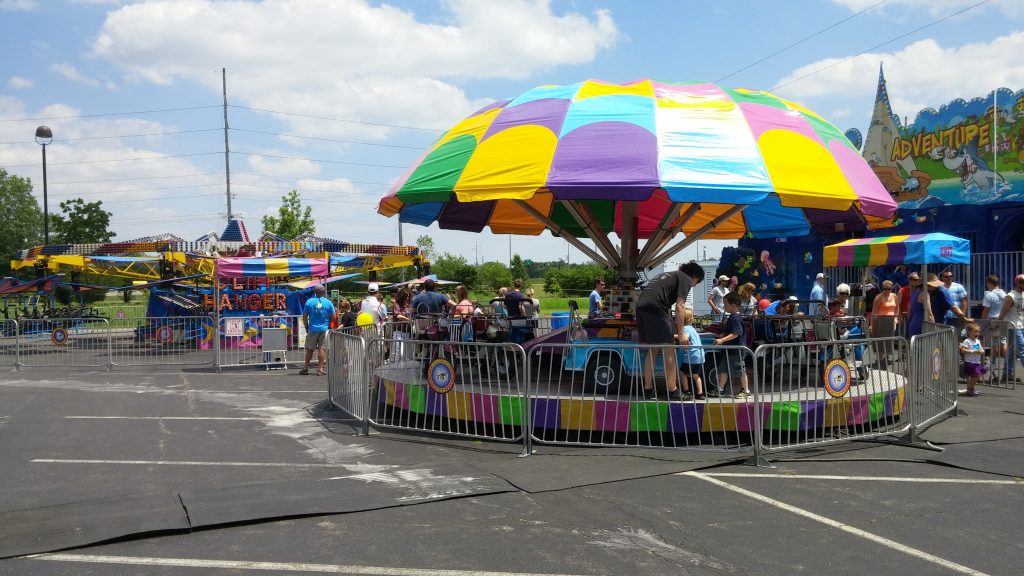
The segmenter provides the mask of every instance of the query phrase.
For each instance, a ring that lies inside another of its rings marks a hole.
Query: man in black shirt
[[[696,262],[691,261],[680,266],[678,271],[664,273],[648,283],[638,298],[636,306],[636,316],[639,340],[640,344],[659,345],[672,345],[674,335],[678,334],[682,339],[683,331],[683,311],[691,287],[703,281],[705,272]],[[676,356],[674,352],[664,354],[664,369],[666,381],[666,388],[669,398],[677,399],[681,397],[677,387],[677,365]],[[654,378],[656,359],[662,349],[654,348],[646,356],[643,374],[643,385],[645,397],[649,399],[655,399]],[[668,310],[674,306],[675,316],[674,322]]]

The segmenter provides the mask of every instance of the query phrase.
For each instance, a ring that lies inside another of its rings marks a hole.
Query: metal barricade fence
[[[18,361],[18,324],[16,320],[6,319],[0,321],[0,366],[16,366]]]
[[[48,319],[22,319],[17,322],[17,365],[27,367],[68,368],[95,367],[108,367],[110,362],[110,343],[109,322],[103,318],[85,318],[81,319],[54,320]]]
[[[908,389],[908,404],[911,411],[912,423],[915,430],[926,427],[942,416],[955,410],[957,405],[957,385],[960,372],[960,359],[957,336],[953,328],[936,324],[924,327],[924,333],[913,336],[910,342],[910,373],[911,379]]]
[[[367,421],[367,396],[369,389],[369,363],[367,359],[367,341],[362,334],[362,328],[343,328],[331,331],[329,338],[327,372],[329,400],[333,406],[343,411],[363,424],[364,428]]]
[[[379,428],[392,428],[514,442],[523,441],[528,418],[523,380],[527,372],[524,352],[521,346],[513,343],[454,341],[444,337],[437,339],[393,339],[375,338],[369,341],[367,355],[369,373],[368,422]],[[459,332],[450,324],[448,335]],[[395,351],[403,349],[409,351],[399,354]]]
[[[194,366],[212,365],[214,360],[213,341],[214,319],[207,316],[189,317],[161,317],[113,319],[109,321],[110,329],[111,366],[152,366],[161,365]]]
[[[754,371],[763,423],[762,449],[772,451],[872,437],[906,431],[910,425],[907,401],[909,358],[906,340],[900,338],[853,339],[771,344],[760,346],[754,353]]]
[[[261,366],[265,368],[284,368],[292,364],[300,364],[304,362],[304,343],[300,337],[305,333],[301,315],[255,315],[251,316],[222,316],[219,321],[219,329],[220,339],[216,366],[220,368],[246,366]],[[318,360],[314,356],[313,363]]]
[[[625,342],[588,341],[563,344],[542,344],[530,348],[528,390],[533,437],[535,441],[574,445],[648,447],[688,449],[745,450],[756,444],[760,424],[755,387],[752,395],[743,395],[742,391],[750,386],[748,368],[752,357],[749,348],[736,346],[651,346]],[[688,390],[689,394],[669,398],[665,376],[666,357],[669,373],[681,374],[676,380],[678,390]],[[645,392],[643,374],[645,367],[654,371],[656,398]]]
[[[981,331],[981,343],[986,352],[985,359],[986,373],[979,379],[979,384],[1000,388],[1015,389],[1015,379],[1009,377],[1012,370],[1008,370],[1011,364],[1017,359],[1009,354],[1011,350],[1010,341],[1011,335],[1010,331],[1011,325],[1010,321],[991,319],[976,319],[972,321],[977,323]],[[963,339],[962,335],[958,335],[959,341]]]

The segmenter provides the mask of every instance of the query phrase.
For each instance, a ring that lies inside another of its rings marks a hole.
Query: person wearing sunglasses
[[[961,311],[966,314],[969,310],[968,303],[968,296],[965,287],[961,284],[953,281],[953,273],[948,270],[941,272],[940,277],[944,286],[950,294]],[[947,325],[951,325],[955,323],[957,317],[951,309],[945,316],[944,321]]]
[[[898,298],[893,289],[893,284],[891,280],[885,280],[882,284],[880,293],[873,300],[870,319],[872,323],[874,318],[880,316],[896,316],[899,309],[899,303]],[[869,323],[869,333],[870,331],[871,323]]]

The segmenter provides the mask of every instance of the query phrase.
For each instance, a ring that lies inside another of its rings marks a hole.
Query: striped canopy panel
[[[648,238],[673,202],[682,213],[694,202],[702,206],[681,231],[691,234],[734,205],[749,206],[703,236],[710,238],[801,236],[813,227],[828,232],[888,226],[896,203],[842,132],[809,109],[766,92],[724,88],[708,83],[676,84],[644,80],[618,85],[591,80],[567,86],[542,86],[483,108],[450,129],[416,162],[379,203],[378,212],[389,217],[398,213],[403,222],[476,232],[487,226],[495,233],[537,235],[546,227],[513,201],[522,200],[577,236],[583,231],[559,200],[581,200],[604,230],[621,231],[621,202],[638,202],[638,237]]]
[[[970,264],[970,244],[968,240],[941,233],[924,234],[852,239],[841,243],[825,246],[823,261],[825,267],[852,266],[867,266],[913,264]]]
[[[257,258],[219,258],[217,262],[217,276],[223,278],[264,277],[323,277],[329,275],[328,260],[324,258]]]

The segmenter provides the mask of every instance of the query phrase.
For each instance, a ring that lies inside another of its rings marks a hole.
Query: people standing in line
[[[605,282],[602,278],[595,279],[595,288],[590,294],[588,300],[588,317],[591,318],[599,317],[602,313],[603,304],[602,293],[605,287]]]
[[[927,283],[929,295],[930,306],[932,319],[928,320],[937,323],[942,323],[947,317],[947,312],[952,312],[955,317],[966,322],[968,319],[941,280],[934,274],[930,274],[928,283]]]
[[[980,338],[980,326],[972,321],[966,325],[967,336],[961,343],[959,348],[963,358],[962,374],[967,380],[967,389],[965,395],[970,397],[979,396],[975,388],[979,379],[985,372],[985,368],[982,362],[984,354],[984,350]]]
[[[928,293],[924,288],[922,281],[919,275],[915,272],[910,275],[908,279],[910,290],[908,300],[907,325],[906,338],[909,339],[913,336],[921,334],[924,320],[930,315],[930,305],[928,301]]]
[[[999,287],[999,277],[992,274],[985,278],[985,295],[981,301],[981,317],[987,320],[999,320],[999,313],[1002,309],[1002,300],[1005,300],[1007,296],[1007,291]],[[996,359],[1007,357],[1007,336],[1000,336],[995,339],[991,348],[993,369],[995,367]]]
[[[311,361],[314,351],[318,351],[318,366],[317,375],[325,375],[326,345],[326,338],[331,319],[336,316],[336,310],[330,300],[325,297],[326,289],[321,285],[316,285],[313,291],[315,295],[304,303],[302,320],[306,329],[305,346],[305,359],[304,368],[300,370],[300,375],[308,375]]]
[[[735,393],[734,397],[738,399],[745,399],[751,397],[748,379],[745,369],[744,356],[738,351],[727,350],[719,356],[717,367],[719,390],[723,391],[739,378],[741,386],[741,391]],[[745,345],[745,331],[742,318],[739,313],[741,300],[737,293],[728,293],[724,299],[725,310],[728,315],[724,323],[725,330],[720,337],[714,340],[715,346],[732,346],[741,347]]]
[[[1022,381],[1020,377],[1015,377],[1017,360],[1024,364],[1024,274],[1018,274],[1015,278],[1014,288],[1005,297],[998,319],[1010,322],[1009,344],[1010,348],[1007,358],[1007,365],[1006,376],[1007,380],[1014,381],[1018,383]]]
[[[339,307],[341,314],[339,323],[342,328],[351,327],[356,325],[357,312],[352,310],[352,302],[347,298],[342,298]]]
[[[907,277],[907,284],[898,289],[897,295],[899,315],[905,318],[908,317],[911,300],[912,286],[915,281],[920,285],[920,275],[916,272],[911,272]]]
[[[380,300],[378,296],[379,290],[379,283],[372,282],[368,284],[366,297],[361,301],[360,305],[359,314],[369,314],[372,318],[372,325],[379,326],[387,319],[387,309]]]
[[[884,280],[881,285],[881,291],[873,300],[871,308],[871,314],[868,325],[870,334],[874,334],[872,329],[875,318],[879,316],[892,316],[896,318],[899,306],[898,297],[894,294],[893,287],[893,282],[890,280]],[[896,327],[896,319],[892,325]]]
[[[953,274],[951,270],[946,270],[941,274],[941,279],[946,289],[952,297],[954,302],[963,314],[959,315],[955,314],[952,309],[945,314],[943,322],[949,325],[955,325],[958,318],[965,321],[970,312],[967,292],[964,286],[958,283],[953,281]]]
[[[435,281],[429,278],[423,282],[423,291],[412,299],[412,307],[415,315],[422,315],[426,314],[439,315],[445,312],[454,305],[449,297],[435,291],[436,287]]]
[[[729,293],[728,282],[729,284],[729,277],[725,275],[721,275],[718,279],[718,285],[712,288],[707,300],[712,310],[712,316],[714,321],[721,322],[725,320],[726,316],[724,309],[724,296]]]
[[[682,363],[680,367],[681,379],[681,386],[684,396],[695,395],[696,400],[705,400],[703,385],[703,367],[705,360],[705,355],[699,334],[693,326],[694,315],[690,308],[684,308],[683,321],[683,331],[679,343],[689,348],[684,349],[682,356]],[[693,387],[689,386],[692,379]]]
[[[705,274],[703,268],[693,260],[681,265],[677,271],[663,273],[647,284],[637,299],[636,310],[637,334],[640,343],[655,346],[673,345],[675,335],[683,339],[683,320],[685,312],[686,301],[692,286],[702,282]],[[654,386],[656,357],[662,353],[667,395],[671,399],[681,399],[677,381],[678,370],[675,349],[668,349],[663,355],[661,349],[653,348],[646,355],[643,371],[643,391],[646,399],[652,400],[658,398]],[[669,308],[674,308],[675,318],[669,313]]]
[[[826,311],[828,307],[828,299],[825,290],[825,284],[828,277],[823,273],[819,272],[816,276],[814,284],[811,290],[809,298],[812,302],[808,305],[808,314],[813,317],[819,315],[819,306],[823,306]]]

